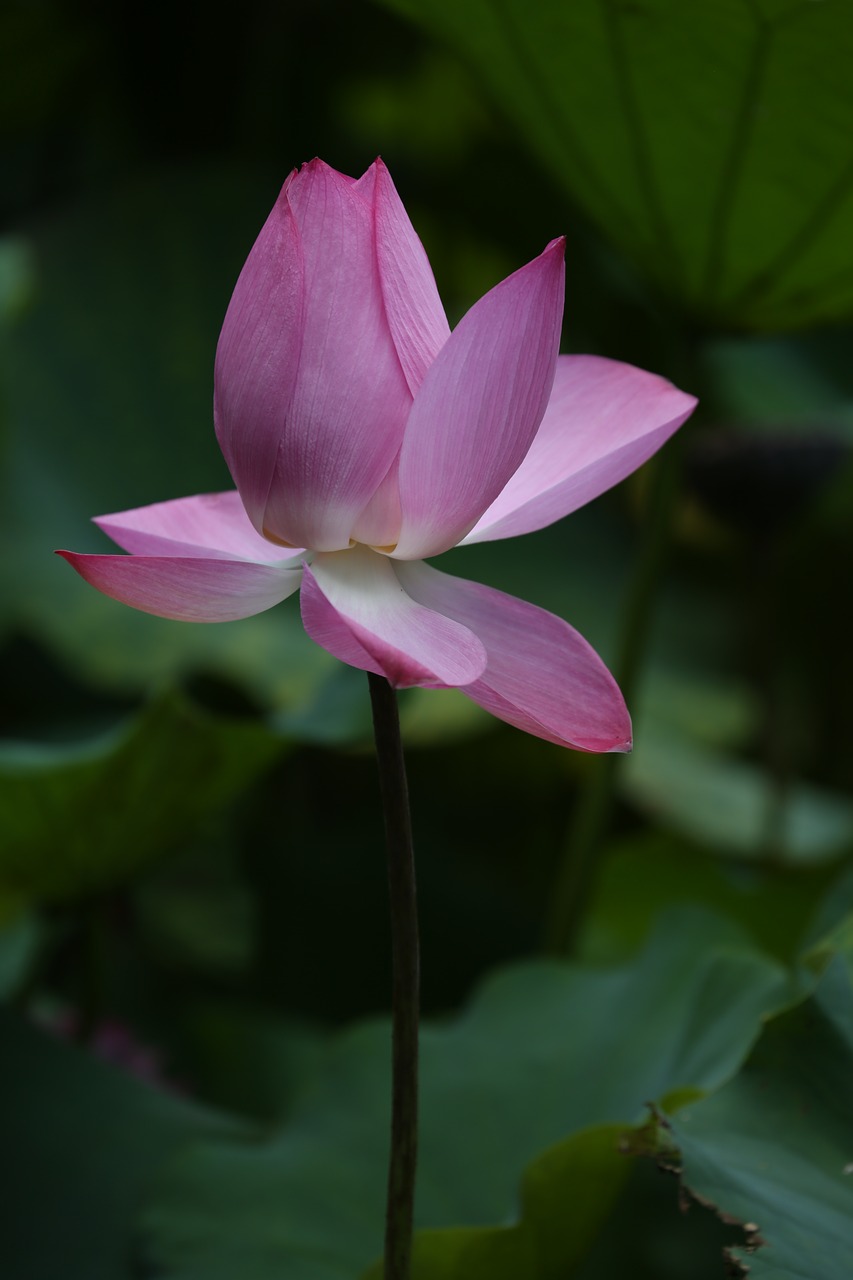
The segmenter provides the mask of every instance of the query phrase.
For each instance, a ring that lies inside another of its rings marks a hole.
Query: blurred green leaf
[[[577,1171],[568,1167],[571,1148],[545,1156],[546,1149],[573,1136],[598,1174],[599,1197],[589,1192],[588,1215],[605,1213],[620,1182],[601,1136],[577,1137],[592,1126],[631,1123],[647,1102],[678,1089],[714,1089],[735,1070],[757,1032],[760,1017],[785,997],[784,971],[744,943],[737,929],[708,914],[687,913],[664,922],[641,957],[612,969],[541,963],[510,968],[488,982],[464,1016],[445,1027],[424,1027],[422,1042],[422,1117],[418,1217],[421,1229],[456,1228],[443,1245],[438,1235],[424,1240],[432,1275],[455,1275],[461,1228],[478,1230],[465,1241],[468,1275],[487,1275],[500,1241],[514,1223],[522,1250],[545,1249],[553,1271],[584,1248],[585,1222],[566,1232],[565,1203]],[[388,1111],[388,1028],[373,1022],[343,1035],[294,1105],[289,1124],[262,1147],[200,1143],[177,1160],[159,1183],[143,1223],[153,1264],[170,1280],[261,1280],[293,1271],[302,1280],[352,1280],[381,1250]],[[518,1217],[518,1189],[526,1171],[523,1218]],[[551,1211],[558,1208],[562,1230],[555,1231]],[[565,1173],[569,1179],[563,1195],[555,1181]]]
[[[823,903],[833,869],[800,866],[763,872],[760,868],[737,866],[719,859],[677,835],[651,831],[616,842],[606,851],[582,928],[579,948],[586,959],[602,962],[624,957],[639,947],[661,915],[681,903],[701,904],[737,921],[753,937],[757,946],[789,963],[796,957],[812,922]]]
[[[619,1125],[600,1125],[580,1132],[550,1148],[525,1170],[521,1184],[516,1224],[494,1228],[476,1227],[423,1231],[416,1238],[412,1270],[413,1280],[467,1280],[517,1280],[521,1276],[542,1280],[564,1280],[583,1257],[603,1225],[632,1168],[622,1148],[624,1128]],[[381,1260],[364,1275],[363,1280],[376,1280],[384,1274]]]
[[[27,1024],[20,1016],[0,1007],[0,1124],[6,1153],[13,1162],[0,1196],[0,1232],[4,1272],[17,1280],[73,1280],[127,1280],[132,1240],[132,1218],[140,1199],[160,1163],[193,1138],[234,1130],[232,1126],[188,1103],[132,1079],[81,1050],[62,1044]]]
[[[18,317],[30,297],[32,288],[33,266],[29,244],[22,238],[7,236],[0,239],[0,325],[4,325]]]
[[[851,981],[853,981],[853,909],[848,908],[847,913],[839,917],[827,933],[822,936],[813,944],[804,957],[809,966],[820,973],[836,956],[848,965]],[[850,881],[840,885],[841,892],[835,895],[836,906],[843,902],[850,889]]]
[[[848,862],[834,881],[830,891],[819,906],[805,940],[805,945],[808,950],[817,953],[840,950],[836,945],[827,942],[839,929],[846,937],[846,931],[853,916],[853,864]],[[853,955],[853,948],[845,945],[841,948],[850,960]]]
[[[730,747],[742,744],[754,728],[756,720],[756,700],[751,690],[728,675],[686,666],[686,655],[681,654],[679,666],[675,665],[673,653],[675,646],[660,653],[660,644],[643,674],[636,702],[636,713],[639,724],[640,743],[645,739],[645,726],[648,716],[673,731],[698,737],[702,743],[715,747]],[[705,607],[714,607],[709,597],[705,602]]]
[[[734,1254],[755,1280],[835,1280],[853,1273],[853,1020],[851,975],[839,957],[830,965],[811,999],[772,1020],[737,1076],[719,1092],[672,1118],[672,1137],[682,1153],[684,1182],[694,1194],[748,1225],[758,1250],[735,1248]]]
[[[849,328],[797,336],[717,338],[700,347],[700,359],[713,396],[715,418],[731,426],[751,425],[752,429],[790,434],[813,434],[818,430],[850,442],[853,438],[853,384],[849,356],[852,335]]]
[[[633,751],[620,775],[625,794],[659,822],[720,853],[738,857],[792,863],[815,864],[841,856],[853,843],[853,803],[844,796],[801,781],[782,791],[768,772],[698,743],[694,738],[648,721],[642,724]]]
[[[34,914],[0,901],[0,999],[14,994],[25,977],[37,952],[41,936],[40,924]]]
[[[597,225],[653,281],[691,311],[716,324],[767,328],[796,327],[849,314],[853,305],[853,246],[848,231],[853,205],[850,135],[853,130],[853,88],[848,72],[853,49],[853,30],[847,4],[812,4],[791,0],[595,0],[489,3],[483,0],[461,5],[451,0],[384,0],[447,41],[470,63],[533,149]]]
[[[203,1097],[215,1106],[269,1124],[286,1118],[305,1084],[323,1064],[330,1034],[327,1028],[281,1016],[237,998],[214,1000],[204,998],[181,1010],[181,1065]]]
[[[253,959],[255,943],[255,906],[248,886],[239,874],[230,849],[208,839],[187,857],[170,859],[163,867],[145,879],[135,895],[138,925],[151,952],[158,957],[158,962],[184,970],[193,969],[209,975],[234,976],[245,972]]]
[[[631,1163],[629,1178],[615,1208],[580,1267],[571,1273],[572,1280],[612,1280],[616,1277],[628,1276],[635,1280],[722,1280],[721,1255],[725,1246],[743,1237],[736,1227],[722,1223],[711,1211],[692,1203],[688,1213],[676,1177],[662,1175],[660,1169],[648,1159],[633,1159]],[[626,1146],[642,1136],[629,1133],[622,1137]]]
[[[23,898],[56,898],[87,893],[116,883],[178,844],[237,794],[282,750],[282,743],[257,723],[211,716],[172,696],[164,696],[119,728],[88,742],[60,746],[9,742],[0,745],[0,890]]]

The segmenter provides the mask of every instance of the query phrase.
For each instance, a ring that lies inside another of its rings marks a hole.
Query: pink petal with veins
[[[286,188],[286,198],[296,224],[304,269],[304,299],[299,333],[300,357],[292,386],[282,386],[283,411],[277,459],[265,513],[265,529],[283,541],[323,551],[347,548],[354,522],[364,510],[398,453],[412,399],[388,325],[377,263],[373,207],[350,181],[316,159],[291,178]]]
[[[427,255],[412,225],[387,169],[380,159],[371,167],[375,171],[374,200],[377,260],[386,314],[397,352],[412,395],[417,392],[427,372],[451,334]]]
[[[631,749],[631,721],[616,682],[596,653],[581,635],[560,618],[540,608],[483,585],[447,575],[421,562],[397,564],[398,576],[409,597],[467,627],[482,641],[488,657],[485,673],[464,688],[463,692],[492,714],[525,731],[555,743],[590,752],[623,752]]]
[[[203,556],[178,557],[150,556],[92,555],[58,551],[86,581],[115,600],[156,616],[190,622],[218,622],[240,619],[265,611],[297,590],[301,580],[301,568],[284,568],[232,559],[214,559]]]
[[[298,228],[286,193],[295,176],[290,174],[243,267],[228,306],[217,347],[214,372],[214,419],[218,441],[253,525],[262,534],[271,483],[295,385],[301,348],[305,297],[304,266]]]
[[[554,241],[543,254],[496,286],[469,310],[440,351],[415,397],[400,454],[399,479],[403,521],[395,556],[406,559],[435,555],[458,543],[502,490],[527,453],[544,414],[552,386],[560,332],[564,291],[563,240]]]
[[[301,562],[302,549],[282,548],[261,537],[250,522],[238,492],[230,491],[170,500],[131,510],[95,517],[95,522],[117,545],[134,554],[191,556],[240,559],[264,563]]]
[[[543,421],[523,462],[465,539],[467,543],[514,536],[542,528],[579,508],[625,478],[651,456],[689,416],[696,404],[695,398],[680,391],[664,379],[623,363],[593,356],[559,356],[552,394]]]

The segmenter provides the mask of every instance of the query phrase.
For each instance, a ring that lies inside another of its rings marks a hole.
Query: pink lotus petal
[[[108,596],[145,612],[170,619],[195,622],[218,622],[240,619],[265,611],[298,589],[302,574],[299,568],[283,568],[231,559],[214,559],[201,556],[183,557],[92,555],[58,551],[85,580]]]
[[[300,327],[301,353],[293,387],[282,387],[283,405],[279,449],[265,514],[265,529],[283,541],[321,551],[348,547],[352,526],[391,467],[400,447],[411,398],[386,318],[376,255],[373,208],[351,182],[319,161],[313,161],[291,179],[285,193],[297,226],[304,267],[304,300]]]
[[[371,547],[389,549],[396,544],[401,522],[401,510],[398,479],[398,460],[396,460],[372,496],[366,508],[359,516],[352,527],[351,536],[352,540]]]
[[[380,159],[371,167],[375,172],[374,198],[377,258],[386,313],[394,342],[410,391],[414,396],[423,381],[426,373],[451,334],[426,252],[413,227],[386,167]]]
[[[471,629],[483,641],[489,660],[484,674],[462,691],[494,715],[523,730],[557,744],[591,752],[628,751],[631,746],[631,722],[617,683],[589,644],[563,620],[542,609],[481,584],[446,575],[421,562],[397,563],[397,572],[404,589],[414,599]]]
[[[408,560],[437,554],[456,544],[473,526],[516,471],[529,448],[546,408],[553,381],[562,313],[564,285],[563,240],[553,242],[544,253],[495,287],[472,307],[448,339],[429,370],[411,408],[400,457],[399,479],[403,521],[395,556]]]
[[[518,535],[544,527],[574,511],[625,478],[651,456],[689,416],[697,401],[660,377],[622,363],[594,356],[559,356],[553,390],[543,421],[526,457],[497,498],[463,541],[469,543]]]
[[[418,686],[441,687],[468,684],[485,669],[486,655],[481,642],[463,625],[418,604],[406,595],[395,572],[396,566],[386,557],[359,546],[350,551],[316,556],[310,568],[306,564],[301,595],[302,617],[307,632],[316,642],[347,664],[384,675],[396,687]]]
[[[171,500],[95,518],[95,522],[118,546],[133,554],[188,557],[230,558],[282,565],[289,560],[301,565],[302,550],[282,549],[259,535],[249,520],[238,492],[230,491]]]
[[[218,441],[253,525],[262,534],[268,497],[290,401],[294,390],[301,348],[304,295],[304,266],[298,229],[286,194],[295,174],[292,173],[280,194],[243,267],[227,309],[217,348],[214,373],[214,419]]]

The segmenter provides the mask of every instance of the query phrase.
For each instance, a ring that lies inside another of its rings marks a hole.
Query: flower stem
[[[384,1280],[406,1280],[410,1277],[417,1150],[419,973],[419,945],[415,871],[408,790],[395,691],[385,678],[368,672],[376,747],[385,822],[391,917],[392,963],[392,1123],[387,1197]]]

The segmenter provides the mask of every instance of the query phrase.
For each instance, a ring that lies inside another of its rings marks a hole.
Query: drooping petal
[[[450,336],[450,330],[427,255],[402,203],[387,169],[380,159],[374,163],[375,180],[373,191],[377,258],[386,314],[396,349],[412,396],[418,391],[427,371]]]
[[[512,536],[542,528],[575,510],[622,480],[650,457],[690,415],[697,401],[664,379],[623,363],[594,356],[559,356],[552,395],[540,427],[524,460],[495,500],[463,541],[469,543]]]
[[[228,306],[217,347],[214,372],[214,419],[218,441],[253,525],[262,534],[271,483],[297,375],[303,330],[304,266],[298,228],[286,195],[295,175],[289,176],[243,267]]]
[[[128,552],[141,555],[175,555],[181,557],[232,558],[279,565],[290,560],[301,565],[302,550],[282,549],[259,535],[249,520],[238,492],[230,491],[170,500],[135,509],[96,517],[95,522],[114,542]]]
[[[285,398],[277,461],[265,513],[265,529],[284,542],[320,550],[347,548],[353,524],[388,471],[399,450],[412,400],[386,318],[376,255],[373,208],[351,181],[315,160],[293,177],[285,191],[298,230],[305,275],[300,358],[291,394]]]
[[[390,559],[361,546],[346,552],[315,556],[311,566],[305,566],[301,597],[302,617],[307,632],[316,642],[343,661],[358,668],[384,675],[396,687],[418,686],[439,687],[469,684],[483,672],[487,658],[482,644],[466,626],[411,599],[403,589]]]
[[[420,561],[397,564],[397,574],[410,597],[471,629],[484,644],[489,662],[481,678],[464,687],[463,692],[491,713],[525,731],[555,743],[590,752],[628,751],[631,746],[630,718],[615,680],[589,644],[567,623],[547,611],[486,586],[444,574]]]
[[[448,339],[428,371],[412,405],[400,456],[399,479],[403,521],[395,556],[409,560],[434,555],[456,544],[471,528],[504,487],[525,456],[545,411],[552,386],[560,331],[564,292],[563,241],[554,241],[544,253],[495,287],[472,307]]]
[[[240,619],[265,611],[297,590],[301,579],[301,568],[285,568],[233,559],[216,559],[205,557],[93,555],[58,551],[86,581],[110,597],[145,612],[170,619],[195,622],[219,622]]]

